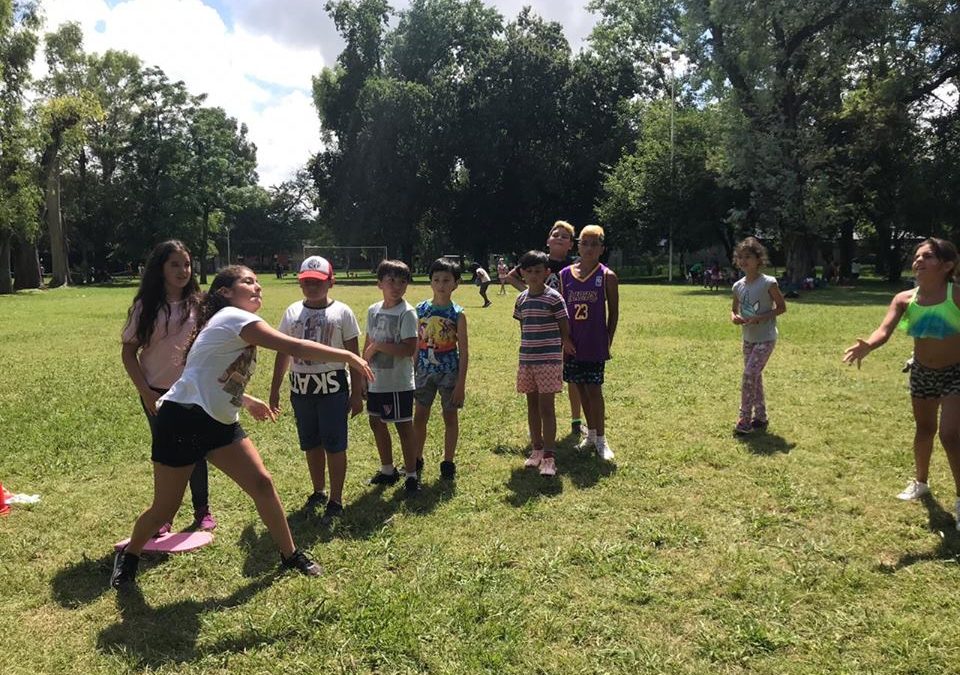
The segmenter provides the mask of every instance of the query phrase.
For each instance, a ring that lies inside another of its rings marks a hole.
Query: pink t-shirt
[[[171,314],[169,320],[165,309],[159,312],[149,344],[140,350],[138,356],[141,369],[148,384],[154,388],[169,389],[180,376],[184,368],[184,350],[196,324],[196,317],[193,313],[181,324],[186,305],[184,301],[170,302]],[[134,306],[133,312],[122,333],[122,343],[137,344],[136,327],[142,308],[139,300]]]

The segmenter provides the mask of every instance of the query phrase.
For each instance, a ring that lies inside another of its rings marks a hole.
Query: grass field
[[[277,573],[277,556],[247,497],[211,468],[211,504],[220,524],[213,545],[192,554],[153,560],[141,567],[140,592],[120,595],[106,589],[112,543],[125,536],[150,497],[148,426],[119,360],[119,335],[133,287],[79,288],[0,298],[0,480],[16,492],[41,493],[42,502],[0,520],[0,673],[195,673],[415,672],[960,673],[960,544],[951,512],[954,497],[944,455],[937,446],[931,476],[935,499],[904,505],[893,498],[912,474],[912,423],[902,366],[911,344],[900,334],[856,370],[841,365],[842,349],[877,325],[894,288],[820,290],[790,303],[765,379],[771,423],[769,434],[740,442],[731,437],[739,396],[739,332],[728,322],[729,296],[691,287],[623,286],[619,336],[607,372],[608,436],[618,455],[615,468],[575,452],[568,437],[558,453],[559,476],[549,481],[521,468],[527,440],[524,404],[513,389],[518,335],[511,313],[514,290],[483,311],[475,287],[463,286],[454,297],[468,309],[472,352],[455,487],[437,480],[442,429],[432,420],[424,492],[410,502],[401,497],[402,488],[379,491],[364,484],[379,462],[364,418],[352,420],[345,519],[330,531],[298,511],[310,487],[289,412],[275,425],[243,420],[277,482],[299,544],[310,549],[326,570],[318,580]],[[284,307],[300,295],[295,281],[266,278],[264,317],[276,324]],[[341,284],[332,295],[350,305],[362,320],[378,293],[374,286]],[[273,356],[263,352],[249,392],[266,397]],[[407,293],[412,303],[429,296],[421,282]],[[561,429],[569,428],[565,400],[559,402]],[[189,524],[189,503],[175,525]]]

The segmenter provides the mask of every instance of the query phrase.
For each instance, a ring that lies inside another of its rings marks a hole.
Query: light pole
[[[673,236],[674,220],[676,216],[675,179],[675,125],[674,121],[675,105],[675,63],[680,57],[679,50],[671,49],[662,54],[659,59],[660,63],[667,65],[670,71],[670,95],[671,99],[670,114],[670,174],[671,196],[671,211],[668,228],[668,282],[673,282]]]

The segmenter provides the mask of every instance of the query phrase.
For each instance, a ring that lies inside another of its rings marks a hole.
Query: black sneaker
[[[307,576],[318,576],[322,574],[322,570],[320,566],[299,549],[297,549],[287,558],[281,557],[281,564],[284,568],[298,571]]]
[[[582,434],[582,422],[577,421],[571,423],[571,431],[572,435],[576,435],[578,436]]]
[[[422,474],[424,466],[424,461],[422,457],[418,457],[416,461],[416,475],[418,480],[422,480]]]
[[[399,471],[394,467],[392,474],[385,474],[379,471],[369,480],[369,485],[394,485],[399,481],[400,477]]]
[[[308,510],[315,511],[328,502],[328,495],[322,490],[320,491],[315,491],[309,496],[304,505],[304,509]]]
[[[329,525],[336,519],[342,517],[344,509],[341,503],[329,501],[326,506],[323,516],[321,518],[321,525]]]
[[[449,480],[455,480],[456,466],[454,462],[445,460],[440,463],[440,475],[442,479]]]
[[[420,491],[420,481],[414,476],[408,476],[405,481],[405,492],[408,494],[414,494]]]
[[[128,554],[125,548],[117,552],[114,559],[112,571],[109,584],[113,589],[120,589],[135,582],[139,561],[139,557],[129,553]]]
[[[751,423],[752,429],[762,431],[766,431],[769,423],[767,419],[761,420],[757,419],[753,419]]]

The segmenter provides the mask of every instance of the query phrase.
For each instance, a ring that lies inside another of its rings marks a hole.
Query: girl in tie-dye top
[[[914,354],[909,366],[912,409],[916,425],[913,446],[916,476],[897,497],[902,500],[914,500],[929,493],[928,472],[939,421],[939,436],[947,456],[955,485],[957,526],[960,531],[960,290],[955,283],[960,256],[952,242],[930,237],[920,244],[915,251],[912,265],[916,278],[916,288],[898,293],[893,299],[881,324],[866,340],[860,339],[845,351],[844,362],[858,364],[865,356],[888,341],[898,324],[914,339]]]

